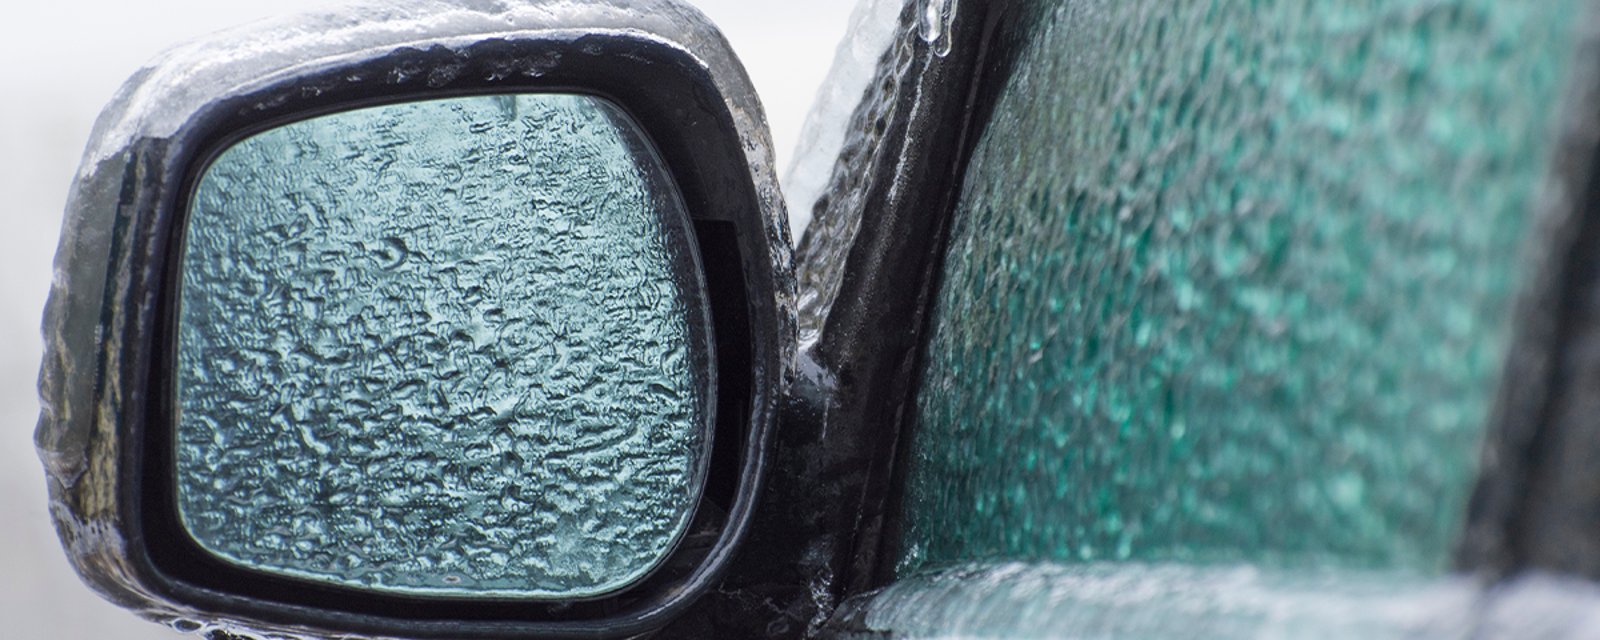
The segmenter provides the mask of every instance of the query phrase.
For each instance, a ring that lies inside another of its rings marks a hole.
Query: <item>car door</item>
[[[772,527],[752,538],[781,543],[747,555],[749,593],[771,594],[764,631],[847,637],[1584,637],[1595,569],[1590,329],[1595,76],[1592,3],[1399,2],[1332,6],[1288,3],[1043,2],[909,3],[870,83],[799,250],[802,355],[783,429]]]

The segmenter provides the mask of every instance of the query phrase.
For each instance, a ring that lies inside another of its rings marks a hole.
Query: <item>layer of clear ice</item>
[[[188,222],[176,351],[178,508],[188,532],[207,550],[248,568],[344,586],[419,595],[563,598],[596,596],[625,587],[662,562],[689,524],[705,473],[715,388],[704,285],[690,245],[687,213],[668,174],[631,121],[615,105],[587,96],[541,94],[471,97],[384,106],[329,115],[269,130],[229,148],[203,174]]]
[[[1322,639],[1365,638],[1515,638],[1526,640],[1590,638],[1600,620],[1600,589],[1590,582],[1546,574],[1523,575],[1492,590],[1467,577],[1430,578],[1378,571],[1264,570],[1244,565],[1198,566],[1175,564],[1100,564],[1072,566],[1043,563],[997,563],[972,565],[902,581],[852,604],[855,621],[839,638],[1006,638],[1085,637],[1109,640],[1139,640],[1155,638],[1299,638]]]
[[[373,0],[233,29],[169,50],[134,75],[100,115],[70,194],[44,323],[45,355],[40,378],[42,409],[35,441],[48,475],[52,517],[70,559],[82,578],[107,599],[181,630],[283,637],[314,636],[320,633],[306,626],[206,614],[172,602],[145,587],[124,553],[132,532],[117,499],[124,479],[120,420],[131,405],[126,349],[145,332],[138,293],[148,277],[133,253],[139,249],[122,231],[142,225],[144,212],[124,201],[124,187],[152,157],[136,157],[136,147],[153,156],[205,105],[250,93],[297,75],[379,58],[401,49],[431,46],[458,48],[489,38],[574,39],[586,34],[609,33],[650,40],[689,52],[708,72],[742,140],[762,222],[765,249],[750,257],[754,264],[767,263],[773,276],[772,298],[751,300],[752,305],[775,313],[774,366],[751,372],[761,380],[784,379],[792,368],[795,335],[793,270],[787,220],[774,169],[770,138],[762,108],[745,73],[724,38],[697,10],[680,0],[613,0],[530,2],[511,0]],[[772,407],[754,407],[758,420]]]
[[[852,14],[845,38],[839,44],[825,83],[821,87],[807,116],[793,158],[782,182],[790,215],[790,230],[796,241],[808,230],[818,199],[823,196],[848,137],[860,133],[852,130],[852,115],[864,98],[877,70],[878,61],[893,41],[899,24],[898,17],[909,0],[861,0]]]

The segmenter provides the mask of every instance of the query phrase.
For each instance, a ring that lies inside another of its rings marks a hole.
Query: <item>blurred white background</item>
[[[31,444],[38,407],[34,387],[41,347],[38,327],[65,196],[95,115],[126,77],[163,48],[226,27],[330,4],[325,0],[276,0],[264,3],[233,0],[175,0],[60,2],[18,0],[0,9],[0,194],[4,224],[0,228],[0,577],[0,637],[24,639],[125,640],[176,638],[176,633],[140,620],[99,599],[76,579],[62,554],[46,514],[43,475]],[[782,171],[797,140],[807,110],[826,73],[856,0],[692,0],[722,28],[748,69],[766,107]]]

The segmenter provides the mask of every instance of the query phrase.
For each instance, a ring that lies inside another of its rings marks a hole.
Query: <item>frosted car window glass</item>
[[[1027,37],[970,165],[953,226],[920,395],[901,566],[908,573],[978,560],[1195,562],[1443,569],[1459,531],[1504,358],[1535,197],[1553,150],[1563,81],[1577,49],[1574,2],[1514,3],[1453,0],[1417,7],[1383,4],[1100,2],[1045,0],[1025,4]]]

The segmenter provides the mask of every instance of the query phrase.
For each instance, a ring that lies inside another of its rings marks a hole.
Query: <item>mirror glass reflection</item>
[[[715,390],[708,308],[684,206],[667,171],[630,117],[603,99],[579,95],[531,94],[451,98],[364,108],[287,124],[244,139],[220,153],[202,174],[190,201],[181,258],[174,373],[176,503],[180,523],[199,546],[230,564],[282,576],[391,594],[479,598],[580,599],[613,593],[645,577],[668,555],[689,524],[705,477]]]

